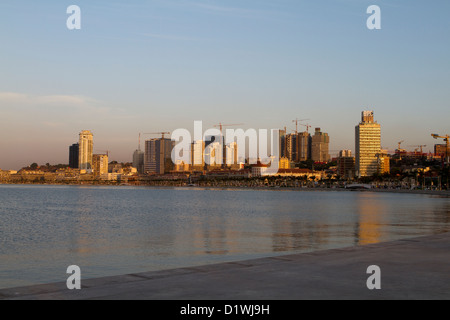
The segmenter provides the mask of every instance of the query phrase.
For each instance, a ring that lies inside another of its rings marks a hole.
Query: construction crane
[[[167,134],[167,135],[171,133],[169,132],[155,132],[153,133],[142,133],[145,135],[153,135],[160,134],[162,135],[162,139],[164,139],[166,134]]]
[[[422,155],[423,151],[423,147],[425,147],[428,145],[411,145],[408,147],[413,147],[417,148],[415,149],[416,153],[420,147],[420,152]]]
[[[448,134],[444,136],[442,136],[438,134],[431,134],[431,136],[435,139],[442,138],[446,143],[446,156],[445,154],[446,162],[446,167],[448,171],[449,163],[449,151],[450,141],[450,137]],[[449,186],[449,179],[447,174],[447,180],[446,185],[448,189]],[[443,162],[443,167],[445,164],[445,162]]]
[[[291,121],[296,124],[296,133],[298,133],[298,126],[299,122],[309,120],[311,119],[300,119],[300,120],[297,118],[294,120]]]
[[[401,153],[406,150],[401,149],[401,144],[405,141],[403,140],[401,141],[399,141],[398,144],[398,148],[396,152],[397,154],[398,152],[399,160],[402,160]]]
[[[245,125],[241,123],[242,124],[224,124],[220,123],[216,125],[213,126],[215,127],[219,127],[222,134],[223,130],[223,127],[228,126],[232,126]]]
[[[446,141],[447,146],[449,146],[449,140],[450,136],[449,135],[441,136],[437,134],[431,134],[431,136],[435,139],[441,138],[445,140],[443,141]]]
[[[449,135],[441,136],[437,134],[431,134],[431,135],[434,139],[443,138],[446,143],[446,152],[447,164],[448,162],[448,155],[449,157],[448,153],[450,145],[450,137]]]
[[[305,126],[307,129],[307,133],[309,133],[309,128],[311,128],[311,125],[307,124],[299,124]]]

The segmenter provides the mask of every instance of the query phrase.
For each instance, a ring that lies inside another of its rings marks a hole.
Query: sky
[[[444,143],[431,137],[431,133],[449,134],[450,103],[450,2],[446,0],[422,1],[410,0],[176,0],[81,0],[61,1],[1,0],[0,8],[0,168],[17,170],[32,163],[68,163],[68,146],[77,142],[79,132],[90,129],[94,135],[94,152],[109,151],[111,161],[129,162],[138,144],[139,133],[170,131],[185,128],[193,132],[194,121],[202,121],[205,130],[217,124],[244,124],[234,128],[273,129],[287,127],[288,131],[295,130],[294,119],[309,119],[302,122],[329,134],[331,156],[341,149],[355,149],[354,131],[363,110],[373,110],[382,130],[382,148],[394,151],[399,141],[404,140],[402,147],[413,150],[413,145],[427,145],[423,151],[432,150],[434,143]],[[369,30],[366,25],[369,5],[378,5],[381,10],[381,30]],[[81,8],[81,30],[69,30],[65,24],[70,15],[66,11],[71,4]]]

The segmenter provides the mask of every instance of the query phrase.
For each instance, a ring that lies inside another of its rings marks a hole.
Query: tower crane
[[[412,145],[408,147],[413,147],[417,148],[414,150],[417,151],[420,147],[420,152],[422,155],[423,151],[423,147],[425,147],[428,145]]]
[[[307,124],[299,124],[306,127],[307,129],[307,133],[309,133],[309,128],[311,128],[311,125]]]
[[[450,143],[450,137],[449,135],[441,136],[437,134],[431,134],[431,136],[435,139],[442,138],[446,143],[446,152],[447,164],[448,162],[448,154]]]
[[[435,139],[442,138],[446,143],[446,153],[445,158],[446,158],[447,176],[447,182],[446,184],[448,189],[449,185],[448,172],[449,162],[449,151],[450,141],[450,137],[448,134],[444,136],[442,136],[438,134],[431,134],[431,136]]]
[[[298,126],[299,122],[309,120],[311,119],[299,119],[297,118],[294,120],[291,121],[296,124],[296,133],[298,133]]]
[[[142,133],[145,135],[153,135],[160,134],[162,135],[162,139],[164,139],[166,134],[167,134],[167,135],[171,133],[169,132],[154,132],[152,133]]]
[[[403,140],[398,142],[398,147],[397,151],[399,158],[399,160],[402,160],[402,156],[401,155],[402,151],[405,151],[401,149],[401,144],[405,141]]]
[[[213,126],[215,127],[219,127],[221,132],[222,134],[223,132],[223,127],[228,126],[232,126],[245,125],[241,123],[239,124],[224,124],[220,123],[216,125]]]
[[[431,134],[431,136],[435,139],[441,138],[445,140],[443,141],[446,141],[447,146],[449,146],[449,140],[450,136],[449,135],[441,136],[437,134]]]

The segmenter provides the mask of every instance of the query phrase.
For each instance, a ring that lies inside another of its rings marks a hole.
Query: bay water
[[[101,187],[95,186],[5,185],[0,185],[0,288],[5,288],[44,283],[66,281],[68,265],[77,265],[81,268],[82,279],[191,266],[360,245],[440,233],[450,231],[450,199],[430,195],[371,192],[231,189],[134,187],[126,186]]]

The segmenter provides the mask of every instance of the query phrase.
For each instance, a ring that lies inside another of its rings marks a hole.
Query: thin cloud
[[[144,33],[146,34],[140,34],[143,36],[153,38],[166,40],[183,41],[202,41],[207,40],[209,39],[205,39],[192,37],[179,36],[175,35],[162,34]]]
[[[0,103],[19,105],[33,106],[54,106],[58,107],[67,106],[78,106],[98,104],[99,102],[94,99],[82,96],[72,95],[46,95],[40,96],[21,93],[9,92],[0,92]]]
[[[10,104],[11,103],[22,103],[27,102],[29,98],[28,95],[18,93],[10,92],[0,92],[0,103]]]
[[[185,3],[191,6],[192,6],[207,10],[212,11],[224,13],[246,14],[251,14],[259,11],[240,8],[234,7],[228,7],[209,4],[199,2],[187,1]]]
[[[78,95],[33,95],[21,93],[9,92],[0,92],[0,108],[2,116],[7,117],[16,117],[21,114],[26,115],[37,112],[41,115],[44,111],[54,116],[63,117],[52,123],[64,123],[64,121],[93,121],[93,119],[102,119],[106,122],[111,120],[130,119],[136,116],[128,114],[124,109],[110,107],[105,102],[89,97]],[[89,117],[79,117],[79,115],[89,115]],[[50,125],[49,121],[46,125]]]
[[[255,8],[250,9],[242,7],[220,5],[208,2],[209,3],[198,1],[192,1],[188,0],[184,1],[174,1],[164,0],[164,5],[170,5],[174,7],[179,8],[189,9],[207,14],[212,14],[221,15],[244,18],[273,18],[275,13],[272,7],[270,10],[254,9]]]

